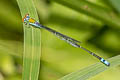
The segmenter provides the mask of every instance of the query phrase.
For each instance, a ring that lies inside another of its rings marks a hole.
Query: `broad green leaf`
[[[74,72],[71,73],[65,76],[58,80],[86,80],[100,73],[105,71],[106,70],[110,68],[112,68],[116,66],[120,65],[120,55],[113,57],[107,60],[110,62],[110,67],[108,67],[99,62],[99,63],[89,66],[81,70]]]
[[[41,48],[40,37],[41,37],[40,33],[41,34],[39,29],[36,29],[28,25],[24,25],[23,28],[24,26],[24,47],[23,62],[23,80],[38,80],[39,70],[40,66],[40,62]],[[34,4],[33,0],[17,0],[20,10],[20,11],[22,15],[23,18],[25,14],[29,14],[30,16],[31,17],[38,21],[37,12],[35,7]]]

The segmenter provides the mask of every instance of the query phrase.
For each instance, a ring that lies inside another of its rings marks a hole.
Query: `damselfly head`
[[[23,22],[27,25],[28,22],[29,24],[29,18],[30,20],[29,14],[27,14],[23,17],[22,22]]]

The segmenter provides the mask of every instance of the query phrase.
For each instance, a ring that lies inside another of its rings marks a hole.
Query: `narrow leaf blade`
[[[40,30],[36,29],[35,29],[32,27],[28,25],[25,25],[23,26],[24,30],[24,47],[23,62],[23,80],[38,80],[39,71],[40,65],[40,59],[41,51],[40,34]],[[20,11],[22,15],[23,18],[25,14],[29,13],[31,17],[36,18],[34,19],[38,20],[36,8],[35,8],[33,0],[17,0],[20,10]]]
[[[110,67],[108,67],[104,65],[101,65],[103,64],[99,62],[99,63],[92,65],[81,70],[74,72],[71,73],[65,76],[58,80],[86,80],[100,73],[105,71],[106,70],[110,68],[112,68],[116,66],[120,65],[120,55],[113,57],[107,60],[111,63]]]

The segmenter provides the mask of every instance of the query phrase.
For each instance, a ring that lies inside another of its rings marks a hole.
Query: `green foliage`
[[[120,4],[119,6],[120,0],[108,0],[119,13],[120,13]]]
[[[74,1],[75,0],[68,0],[70,1],[66,0],[53,0],[61,4],[73,9],[81,13],[81,12],[94,17],[101,20],[102,21],[110,26],[114,26],[118,28],[120,28],[120,22],[119,24],[120,19],[118,17],[112,10],[101,7],[97,5],[96,5],[84,0],[80,0],[82,1],[78,0]],[[114,20],[111,20],[112,19]]]
[[[120,55],[114,57],[110,59],[109,60],[110,64],[111,63],[110,67],[107,67],[103,65],[100,64],[102,63],[98,63],[87,67],[76,72],[70,73],[72,74],[67,75],[60,79],[61,80],[86,80],[102,72],[103,72],[108,69],[116,66],[120,65]]]
[[[31,29],[29,25],[24,25],[24,46],[23,61],[23,80],[38,80],[39,71],[40,65],[40,59],[41,51],[40,38],[41,40],[40,35],[41,37],[40,33],[40,30],[35,29],[31,27]],[[29,12],[29,15],[37,20],[38,20],[37,14],[34,4],[35,3],[31,0],[17,0],[20,10],[21,13],[24,18],[25,14],[28,14]]]
[[[38,76],[40,80],[58,80],[56,79],[65,80],[84,80],[88,79],[93,80],[119,80],[119,76],[120,72],[118,65],[120,65],[120,58],[119,54],[120,50],[119,45],[120,47],[120,36],[119,38],[120,30],[120,25],[119,20],[120,22],[119,13],[120,9],[119,4],[120,4],[119,0],[109,0],[107,1],[103,0],[86,0],[88,1],[82,0],[42,0],[1,0],[0,5],[0,80],[21,80],[21,74],[23,80],[38,80]],[[80,49],[77,49],[56,38],[55,36],[44,30],[40,30],[27,25],[22,25],[22,17],[27,13],[29,13],[31,17],[38,21],[39,21],[38,16],[39,14],[40,23],[44,25],[52,28],[60,32],[83,42],[81,45],[101,56],[105,58],[109,58],[108,61],[110,61],[111,65],[110,67],[107,67],[101,63],[95,63],[99,61],[93,58],[93,56],[89,55],[84,51]],[[42,50],[41,48],[41,39],[42,41]],[[42,58],[40,57],[42,51]],[[41,36],[41,31],[42,31],[42,39]],[[111,3],[108,5],[108,1]],[[23,56],[23,61],[21,60]]]

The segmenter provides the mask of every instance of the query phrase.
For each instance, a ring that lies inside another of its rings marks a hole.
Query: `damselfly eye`
[[[26,18],[31,18],[28,16],[26,16]]]
[[[25,22],[25,18],[22,18],[22,22]]]
[[[26,19],[23,20],[26,21]]]

